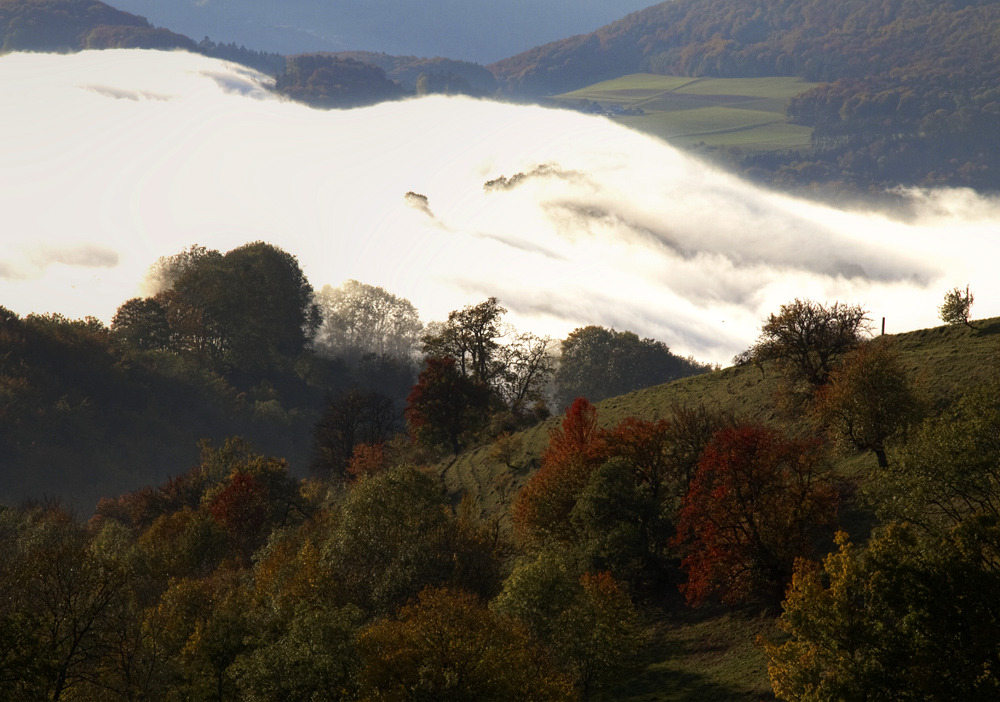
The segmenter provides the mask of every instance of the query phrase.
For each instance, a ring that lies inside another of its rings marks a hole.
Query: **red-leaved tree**
[[[244,563],[248,563],[253,551],[262,543],[264,536],[264,528],[271,513],[271,508],[267,486],[249,474],[240,472],[234,475],[229,485],[216,496],[209,505],[209,511],[217,523],[227,532]]]
[[[541,467],[520,492],[514,506],[513,521],[519,537],[528,542],[544,540],[551,537],[568,537],[569,516],[578,495],[586,485],[592,472],[609,458],[607,432],[598,426],[596,407],[584,398],[577,398],[568,410],[560,428],[551,430],[549,446],[543,454]]]
[[[429,446],[447,446],[457,455],[461,450],[463,437],[485,423],[489,407],[490,393],[487,386],[465,375],[457,368],[455,360],[451,357],[427,358],[425,367],[407,398],[408,404],[405,414],[412,435],[415,440]]]
[[[641,420],[635,417],[628,417],[610,431],[608,438],[611,454],[625,459],[632,465],[637,483],[648,485],[654,501],[658,501],[665,483],[671,483],[677,480],[666,450],[666,446],[670,438],[670,423],[665,420],[649,421]]]
[[[676,540],[686,554],[681,564],[689,579],[681,588],[690,604],[698,604],[715,595],[728,603],[757,600],[770,604],[780,602],[792,573],[796,557],[811,556],[820,531],[834,525],[837,511],[837,494],[829,482],[816,442],[789,439],[776,430],[750,424],[720,430],[705,450],[681,510]]]

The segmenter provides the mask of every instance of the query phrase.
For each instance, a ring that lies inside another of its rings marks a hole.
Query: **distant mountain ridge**
[[[218,44],[206,38],[199,43],[184,35],[151,24],[143,17],[118,10],[98,0],[0,0],[0,54],[18,51],[34,51],[64,53],[90,49],[134,48],[166,50],[180,49],[243,64],[272,75],[283,70],[285,61],[280,55],[250,50],[234,44]]]
[[[282,54],[352,51],[382,51],[394,55],[445,56],[484,64],[548,41],[591,30],[650,4],[650,0],[427,0],[281,0],[121,0],[114,0],[113,5],[194,37],[208,36]]]
[[[145,18],[123,12],[101,2],[83,2],[79,0],[0,0],[0,52],[6,53],[18,50],[64,52],[90,48],[108,48],[115,45],[131,45],[146,48],[181,48],[195,50],[196,44],[187,37],[162,29],[154,28]]]

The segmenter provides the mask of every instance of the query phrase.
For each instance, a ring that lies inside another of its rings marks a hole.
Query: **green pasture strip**
[[[552,98],[565,104],[583,100],[641,108],[645,114],[614,117],[620,124],[671,142],[677,146],[736,147],[760,152],[811,149],[811,128],[786,123],[785,108],[790,98],[817,85],[792,77],[742,78],[694,78],[633,73]]]
[[[769,113],[728,108],[710,107],[682,111],[650,113],[643,115],[630,117],[627,121],[623,119],[621,123],[640,128],[642,124],[657,124],[658,135],[668,139],[683,137],[705,137],[730,132],[749,130],[776,123],[785,125],[782,116]]]
[[[754,127],[699,135],[687,135],[670,138],[670,142],[676,146],[683,147],[694,146],[703,144],[707,147],[739,147],[747,151],[774,151],[807,150],[811,149],[811,129],[781,122],[775,122]]]
[[[793,77],[765,77],[763,78],[707,78],[689,83],[678,88],[677,92],[688,94],[709,95],[735,95],[766,98],[781,98],[785,100],[815,87],[818,83],[812,83]]]
[[[631,74],[607,81],[603,81],[587,87],[555,96],[556,99],[599,99],[596,95],[605,96],[623,94],[631,94],[632,99],[639,97],[635,92],[646,92],[646,96],[677,89],[698,81],[698,78],[671,76],[664,76],[649,74]],[[609,97],[604,99],[613,99]]]

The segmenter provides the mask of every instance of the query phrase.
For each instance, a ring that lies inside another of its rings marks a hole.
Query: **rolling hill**
[[[638,671],[608,694],[606,699],[625,701],[668,700],[771,700],[763,651],[752,643],[757,635],[778,636],[773,617],[761,614],[760,609],[711,606],[695,609],[685,608],[677,591],[660,593],[662,599],[650,607],[656,616],[650,625],[651,638]],[[669,418],[676,406],[697,406],[732,412],[738,417],[798,431],[804,427],[799,420],[790,420],[775,409],[774,398],[780,378],[767,367],[762,370],[750,365],[732,367],[597,402],[599,424],[607,429],[632,416],[647,420]],[[979,332],[958,325],[930,328],[890,336],[910,376],[917,379],[936,413],[966,392],[996,376],[996,360],[1000,345],[1000,318],[979,321]],[[559,426],[562,416],[513,436],[517,449],[509,459],[510,469],[498,460],[490,446],[480,446],[437,466],[456,503],[462,493],[476,497],[485,517],[496,516],[509,528],[509,510],[516,494],[536,472],[551,431]],[[849,498],[841,507],[841,524],[861,543],[875,520],[868,508]],[[861,484],[877,462],[872,454],[842,453],[834,470],[851,484]]]

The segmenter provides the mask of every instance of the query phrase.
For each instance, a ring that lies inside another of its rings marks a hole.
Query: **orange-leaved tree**
[[[829,480],[816,441],[790,439],[775,429],[752,425],[721,429],[705,450],[681,511],[676,540],[686,554],[681,564],[689,579],[681,588],[690,604],[698,604],[717,594],[725,602],[761,600],[771,605],[780,601],[793,570],[795,558],[810,555],[820,531],[835,524],[838,496]]]
[[[541,468],[519,493],[514,506],[513,520],[518,537],[530,544],[550,539],[563,540],[569,539],[569,516],[578,495],[586,485],[593,471],[609,458],[607,432],[598,426],[596,407],[584,398],[577,398],[568,410],[560,428],[551,430],[549,446],[543,454]]]

